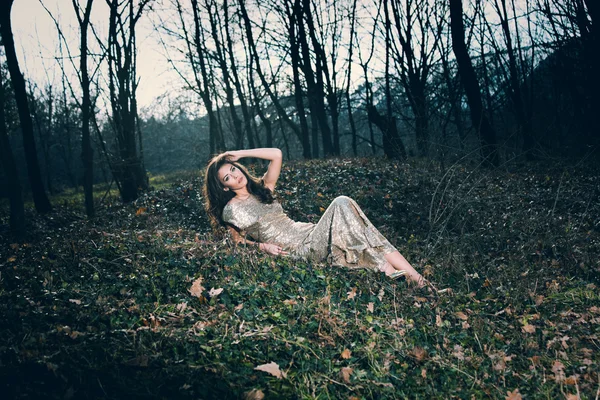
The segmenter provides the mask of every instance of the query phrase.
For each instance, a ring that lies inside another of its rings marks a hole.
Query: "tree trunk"
[[[523,152],[525,153],[526,159],[530,161],[534,160],[533,150],[534,146],[534,142],[532,134],[531,122],[527,115],[521,90],[522,83],[517,70],[517,63],[513,48],[512,38],[508,22],[508,17],[505,0],[500,0],[502,8],[497,10],[500,17],[501,26],[504,34],[506,45],[506,49],[509,60],[509,92],[513,105],[516,117],[523,139]]]
[[[14,92],[18,110],[22,133],[29,178],[33,198],[36,209],[39,213],[46,213],[51,211],[51,205],[44,188],[41,176],[33,131],[33,126],[27,98],[25,81],[19,67],[14,44],[10,17],[13,0],[0,1],[0,30],[6,55],[6,59]]]
[[[319,127],[321,131],[324,156],[330,156],[335,154],[332,139],[332,133],[328,121],[324,99],[327,97],[325,87],[324,77],[328,74],[327,69],[326,61],[322,47],[316,37],[314,24],[310,6],[310,0],[303,0],[302,10],[307,24],[306,30],[302,22],[302,18],[298,19],[300,29],[305,32],[308,31],[315,54],[315,70],[314,76],[315,78],[313,91],[314,109]],[[308,71],[311,68],[310,58],[305,57],[304,64]],[[337,112],[337,103],[335,106]]]
[[[212,0],[205,0],[205,4],[208,10],[209,21],[211,28],[211,35],[214,42],[217,61],[222,74],[227,102],[229,106],[229,112],[233,124],[236,141],[235,147],[239,149],[244,147],[244,135],[242,129],[242,123],[237,114],[234,99],[234,92],[231,83],[231,79],[229,69],[225,55],[225,50],[218,32],[217,22],[220,27],[221,25],[220,21],[214,21],[218,16],[218,11],[216,3]],[[213,13],[213,4],[215,8]]]
[[[465,44],[463,19],[462,0],[450,0],[450,11],[452,42],[453,49],[457,62],[460,76],[466,93],[471,115],[472,122],[474,127],[479,134],[481,142],[481,153],[485,163],[490,166],[498,166],[499,164],[496,135],[484,111],[479,84],[474,70]]]
[[[292,66],[294,89],[294,95],[302,136],[303,157],[306,159],[311,158],[309,133],[305,107],[304,106],[304,96],[302,86],[300,80],[300,60],[299,56],[300,52],[300,47],[296,35],[296,28],[298,24],[296,17],[296,13],[290,9],[288,0],[285,0],[285,7],[286,15],[289,21],[288,30],[290,45],[290,53]]]
[[[213,154],[225,150],[223,143],[218,127],[218,123],[213,106],[209,90],[209,79],[206,66],[205,55],[204,41],[201,35],[201,29],[198,10],[198,4],[197,0],[191,0],[194,18],[194,42],[196,50],[198,54],[198,58],[203,85],[203,90],[199,85],[200,94],[206,109],[209,119],[210,153]]]
[[[270,86],[265,77],[260,66],[260,61],[253,35],[251,24],[245,5],[245,0],[238,0],[239,2],[241,15],[243,20],[251,59],[254,61],[255,69],[264,88],[268,95],[280,118],[282,118],[302,143],[302,134],[298,127],[290,118],[271,89]]]
[[[93,193],[93,185],[94,181],[93,174],[93,150],[91,145],[90,130],[90,116],[91,110],[90,87],[90,82],[87,64],[87,54],[88,50],[87,39],[87,34],[92,6],[94,0],[88,0],[82,15],[78,2],[73,0],[73,5],[78,19],[80,30],[80,64],[82,95],[82,102],[81,106],[82,114],[82,148],[81,159],[84,167],[83,176],[84,200],[87,217],[91,218],[95,216],[95,211]]]
[[[353,43],[355,32],[356,12],[357,0],[353,0],[353,3],[351,15],[351,19],[350,36],[348,60],[347,83],[345,93],[349,121],[351,130],[352,146],[352,152],[355,157],[358,155],[357,146],[357,132],[353,115],[351,103],[350,89],[351,83],[351,75],[353,55]]]
[[[0,66],[0,162],[4,170],[7,180],[7,192],[9,197],[10,209],[10,229],[12,234],[19,239],[23,237],[25,233],[25,226],[24,205],[22,195],[22,189],[19,180],[17,168],[12,151],[6,129],[6,124],[4,110],[5,103],[4,88],[4,81],[2,68]]]
[[[234,57],[233,43],[229,28],[229,19],[228,0],[224,0],[223,6],[224,12],[224,28],[226,32],[227,45],[233,79],[233,81],[240,104],[244,121],[244,126],[247,139],[250,148],[256,148],[253,132],[252,130],[251,117],[249,113],[246,97],[243,91]]]

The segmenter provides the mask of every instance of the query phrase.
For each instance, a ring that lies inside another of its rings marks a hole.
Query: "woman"
[[[308,259],[318,262],[326,261],[332,265],[353,268],[365,268],[381,271],[394,279],[404,276],[418,287],[425,287],[426,281],[408,262],[376,229],[353,200],[344,196],[337,197],[327,209],[317,224],[296,222],[289,219],[273,196],[274,190],[282,167],[282,152],[275,147],[249,150],[229,151],[214,157],[206,168],[204,188],[205,206],[213,226],[222,225],[229,229],[235,242],[257,246],[260,250],[275,256],[290,256]],[[261,179],[254,178],[237,160],[247,157],[252,157],[270,161],[267,171]],[[246,235],[251,236],[253,240],[249,240]]]

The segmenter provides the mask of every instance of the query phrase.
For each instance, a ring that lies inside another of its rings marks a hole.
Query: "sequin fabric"
[[[284,212],[279,202],[264,204],[251,195],[247,200],[226,204],[222,216],[224,221],[236,227],[256,241],[281,245],[293,257],[320,262],[327,261],[330,265],[352,268],[363,268],[377,270],[382,270],[386,262],[384,255],[396,250],[371,223],[355,201],[345,196],[336,197],[316,224],[292,221]]]

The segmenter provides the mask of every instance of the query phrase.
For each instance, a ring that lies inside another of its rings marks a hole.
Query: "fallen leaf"
[[[81,304],[81,300],[75,299],[69,299],[69,302],[79,305]]]
[[[192,296],[200,298],[202,297],[202,294],[205,288],[201,285],[204,278],[200,277],[194,281],[189,291]]]
[[[428,355],[427,351],[421,347],[415,346],[410,352],[410,353],[417,361],[421,361],[425,359]]]
[[[369,302],[367,306],[367,310],[372,313],[374,312],[374,304],[373,302]]]
[[[136,212],[136,216],[137,216],[141,215],[145,213],[147,209],[146,207],[140,207]]]
[[[340,371],[340,376],[341,378],[344,382],[349,384],[350,382],[350,375],[352,374],[353,370],[353,368],[347,367],[343,367]]]
[[[536,329],[534,325],[531,325],[527,323],[522,327],[522,331],[528,333],[534,333]]]
[[[263,400],[265,396],[263,392],[259,389],[253,389],[251,390],[245,394],[244,399],[247,400]]]
[[[469,318],[468,317],[464,312],[457,312],[456,311],[455,316],[458,318],[464,321],[465,321]]]
[[[582,398],[576,394],[567,394],[566,396],[566,400],[579,400]]]
[[[522,397],[518,389],[516,389],[512,392],[507,392],[507,397],[506,395],[505,400],[522,400]]]
[[[555,375],[555,381],[560,382],[565,381],[564,364],[558,360],[555,360],[552,367],[552,371]]]
[[[271,362],[271,363],[260,365],[253,369],[265,372],[266,372],[278,378],[279,379],[286,378],[286,376],[285,372],[281,371],[278,364],[274,362]]]
[[[245,304],[241,303],[233,309],[236,311],[242,310],[241,309],[245,306],[243,305]]]
[[[344,359],[349,359],[351,356],[351,351],[349,349],[345,348],[342,352],[341,354],[341,358]]]
[[[573,375],[568,377],[567,377],[564,382],[565,384],[570,385],[576,385],[577,383],[577,376]]]
[[[426,379],[427,377],[427,371],[424,367],[421,371],[421,374],[422,378]]]
[[[356,287],[355,287],[350,290],[352,291],[347,292],[347,300],[350,300],[355,298],[356,297],[356,293],[357,291]]]
[[[384,296],[385,291],[384,290],[382,287],[379,292],[377,298],[378,296],[379,301],[382,301]]]
[[[222,293],[224,289],[222,288],[214,289],[216,288],[211,288],[210,292],[209,290],[209,296],[212,297],[210,298],[215,297]]]
[[[436,314],[436,326],[440,327],[444,324],[443,323],[441,316],[438,314]]]
[[[9,258],[8,257],[7,261],[12,263],[13,262],[17,261],[16,260],[16,258],[17,257],[13,256]]]

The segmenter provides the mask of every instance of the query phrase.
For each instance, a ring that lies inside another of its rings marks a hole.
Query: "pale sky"
[[[61,79],[60,70],[54,58],[58,53],[58,34],[54,22],[38,0],[15,0],[11,13],[14,38],[21,69],[27,79],[31,79],[41,86],[53,81],[58,87]],[[137,31],[138,40],[138,75],[141,80],[138,90],[138,101],[141,107],[149,106],[154,99],[168,90],[178,78],[171,70],[154,35],[149,34],[152,28],[150,19],[141,17]],[[71,54],[76,57],[79,55],[79,35],[77,21],[71,0],[43,0],[43,2],[59,22],[69,43]],[[106,27],[108,19],[108,7],[105,0],[94,0],[92,14],[93,22],[101,37],[106,37]],[[88,41],[94,41],[90,31]],[[75,64],[80,63],[77,57]]]

